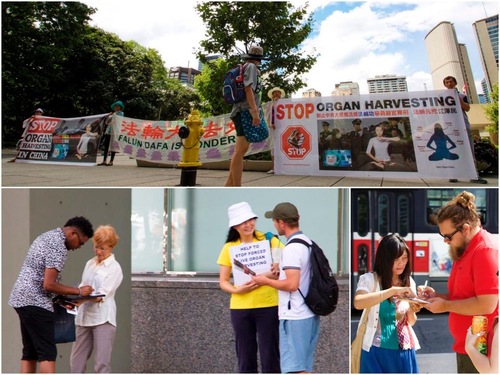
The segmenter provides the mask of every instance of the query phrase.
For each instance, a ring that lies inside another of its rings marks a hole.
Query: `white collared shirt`
[[[99,325],[108,322],[116,327],[116,310],[115,294],[117,289],[122,282],[123,276],[121,268],[119,264],[115,259],[114,253],[112,254],[98,265],[96,256],[87,262],[83,274],[80,286],[90,284],[94,289],[93,294],[105,294],[101,302],[84,302],[78,309],[78,314],[75,321],[77,325],[87,327]]]

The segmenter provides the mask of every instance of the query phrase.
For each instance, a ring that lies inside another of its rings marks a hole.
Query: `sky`
[[[359,1],[343,2],[323,0],[309,0],[309,12],[313,12],[315,21],[313,31],[301,47],[306,51],[315,51],[319,59],[309,72],[303,75],[306,87],[291,95],[298,98],[303,90],[313,88],[321,92],[323,96],[330,96],[337,82],[350,81],[359,83],[361,94],[368,94],[367,79],[377,75],[394,74],[407,77],[408,91],[422,91],[442,88],[433,86],[424,39],[427,33],[443,20],[454,24],[458,41],[466,44],[478,93],[482,93],[480,83],[484,76],[472,24],[476,21],[499,13],[499,1],[442,1],[438,0],[402,1]],[[194,9],[196,0],[173,1],[131,0],[85,0],[81,1],[98,10],[93,16],[91,24],[118,35],[123,41],[134,40],[145,47],[157,49],[167,67],[180,66],[198,68],[198,63],[194,52],[205,37],[205,26]],[[305,1],[292,0],[293,5],[303,6]]]

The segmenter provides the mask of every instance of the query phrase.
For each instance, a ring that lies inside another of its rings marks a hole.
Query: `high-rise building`
[[[373,78],[367,79],[369,93],[376,93],[399,92],[407,92],[408,90],[407,84],[405,76],[389,75],[378,75]]]
[[[322,97],[321,92],[318,91],[312,88],[307,90],[306,90],[302,92],[302,97],[305,98]]]
[[[213,54],[211,55],[207,55],[206,57],[206,61],[209,62],[216,60],[222,57],[222,55],[218,54]],[[201,61],[199,61],[198,64],[198,70],[201,71],[202,71],[204,63],[203,65]]]
[[[359,95],[360,91],[359,90],[359,84],[355,82],[349,81],[345,82],[341,82],[337,84],[335,84],[335,90],[330,94],[333,96],[344,96],[355,95]]]
[[[201,72],[193,68],[179,67],[174,67],[169,70],[168,74],[168,78],[172,78],[178,80],[183,84],[189,86],[193,86],[194,82],[194,78],[195,76],[200,74]]]
[[[443,79],[448,76],[452,76],[456,78],[457,82],[457,89],[466,93],[470,103],[478,103],[478,99],[477,92],[467,51],[465,44],[458,43],[455,30],[453,24],[447,21],[443,21],[434,27],[425,37],[425,41],[434,89],[444,89]]]
[[[487,84],[486,79],[483,78],[481,81],[481,85],[484,98],[484,99],[486,103],[490,103],[491,101],[490,92]]]
[[[492,90],[493,85],[498,84],[498,73],[499,69],[498,56],[498,14],[475,22],[473,27],[478,45],[479,52],[485,76],[486,83],[488,90],[488,95]]]

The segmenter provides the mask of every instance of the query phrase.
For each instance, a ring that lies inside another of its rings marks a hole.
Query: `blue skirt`
[[[394,350],[381,348],[372,346],[369,352],[362,350],[361,356],[360,371],[362,373],[418,373],[418,367],[416,359],[416,353],[414,349],[406,350]]]

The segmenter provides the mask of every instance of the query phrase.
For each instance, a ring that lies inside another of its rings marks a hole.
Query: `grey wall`
[[[219,289],[217,278],[184,278],[153,276],[133,276],[132,281],[132,318],[131,371],[145,373],[237,373],[234,339],[229,312],[229,295]],[[316,352],[314,371],[320,373],[349,373],[349,283],[347,277],[338,280],[340,285],[339,305],[334,313],[326,317],[321,317],[320,336]]]
[[[131,204],[130,189],[3,189],[2,194],[2,372],[19,372],[22,346],[18,318],[16,312],[7,304],[11,289],[17,277],[31,242],[41,233],[64,225],[67,220],[74,216],[86,216],[95,226],[109,224],[115,227],[120,238],[114,253],[123,270],[124,278],[116,296],[118,313],[117,320],[117,333],[113,352],[112,365],[113,372],[125,373],[130,371],[130,305],[131,258],[130,241],[131,236],[130,223]],[[68,258],[61,276],[63,284],[74,285],[79,284],[85,263],[94,256],[92,242],[91,240],[79,250],[69,252]],[[69,372],[69,358],[72,344],[58,344],[57,372]],[[93,357],[87,365],[87,372],[93,372]]]

